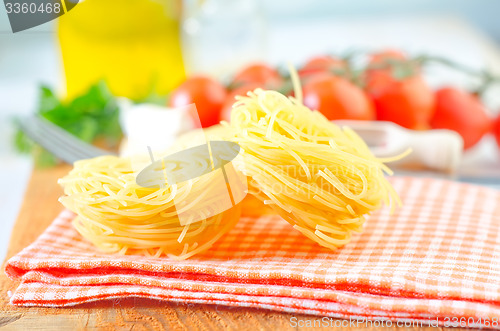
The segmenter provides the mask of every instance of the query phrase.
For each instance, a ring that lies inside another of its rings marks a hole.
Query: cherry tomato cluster
[[[488,132],[493,132],[500,146],[500,119],[492,120],[488,115],[484,106],[476,94],[454,87],[444,87],[435,91],[431,89],[421,74],[422,63],[408,58],[403,52],[393,50],[369,54],[368,62],[363,70],[354,70],[349,60],[328,56],[318,56],[311,59],[298,70],[303,90],[303,101],[305,105],[322,113],[330,120],[346,119],[391,121],[407,128],[417,130],[445,128],[456,131],[463,137],[465,150],[472,147]],[[169,107],[180,107],[195,103],[203,127],[211,126],[222,120],[229,120],[232,106],[237,95],[244,95],[255,88],[273,89],[289,95],[293,94],[289,78],[281,74],[278,70],[263,63],[256,63],[246,67],[235,75],[227,87],[212,78],[204,76],[194,76],[188,79],[172,92],[169,98]]]
[[[490,131],[492,123],[484,106],[477,95],[459,88],[450,86],[443,87],[435,91],[431,89],[422,76],[419,64],[411,61],[401,52],[391,50],[372,55],[368,68],[365,72],[366,82],[365,89],[374,102],[378,120],[385,120],[394,122],[404,127],[412,129],[449,129],[455,131],[461,135],[464,141],[464,149],[468,149],[477,144],[486,133]]]

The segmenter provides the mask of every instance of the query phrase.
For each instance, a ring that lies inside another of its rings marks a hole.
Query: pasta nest
[[[104,252],[137,253],[154,256],[167,255],[176,259],[185,259],[205,250],[233,227],[240,217],[240,205],[207,218],[200,217],[190,222],[182,222],[179,213],[203,202],[208,208],[216,202],[211,186],[216,182],[213,177],[218,175],[214,172],[178,184],[155,188],[142,187],[136,183],[136,176],[132,169],[130,159],[113,156],[104,156],[76,162],[68,175],[58,181],[64,188],[64,196],[60,198],[60,202],[78,215],[72,222],[76,229],[87,239]]]
[[[361,231],[366,214],[380,208],[383,203],[393,206],[400,203],[397,195],[383,173],[391,173],[390,169],[373,155],[363,140],[352,130],[346,127],[342,128],[329,121],[319,112],[310,110],[293,98],[289,98],[275,91],[267,91],[258,89],[243,97],[238,97],[231,114],[232,140],[239,144],[242,149],[244,162],[242,170],[250,179],[250,192],[275,210],[278,214],[306,236],[323,246],[334,249],[350,241],[352,233]]]

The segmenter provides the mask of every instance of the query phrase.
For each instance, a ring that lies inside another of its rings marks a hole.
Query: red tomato
[[[248,66],[238,73],[235,76],[233,80],[232,85],[236,87],[242,86],[251,83],[255,83],[264,85],[270,88],[277,88],[283,81],[282,77],[276,69],[272,68],[265,64],[261,63],[257,63],[252,65]]]
[[[346,67],[345,61],[326,55],[327,56],[319,56],[311,58],[298,72],[301,77],[307,76],[318,73],[324,72],[328,72],[332,73],[336,69],[342,69]]]
[[[485,108],[477,97],[465,91],[451,87],[445,87],[436,91],[436,105],[434,115],[430,123],[433,128],[441,128],[454,130],[461,135],[464,140],[464,149],[467,149],[475,145],[491,127],[491,121],[486,112]]]
[[[407,61],[408,76],[404,78],[398,79],[394,78],[394,73],[392,67],[373,69],[367,70],[365,78],[366,80],[366,90],[374,102],[378,120],[391,121],[407,128],[414,129],[420,129],[427,128],[434,109],[434,96],[432,91],[420,74],[418,68],[412,67],[412,63]],[[371,55],[369,65],[374,65],[381,64],[388,60],[398,60],[403,61],[407,59],[406,55],[400,51],[396,50],[386,50]]]
[[[432,91],[421,76],[417,75],[400,80],[393,79],[391,74],[384,71],[372,73],[367,85],[367,90],[373,100],[378,120],[391,121],[404,127],[412,129],[422,129],[427,127],[434,110],[434,95]]]
[[[344,119],[365,120],[373,120],[375,116],[372,103],[366,95],[363,90],[345,79],[337,76],[332,76],[328,74],[318,74],[310,79],[304,86],[303,91],[303,98],[304,104],[308,107],[319,111],[323,114],[330,120]]]
[[[493,123],[492,128],[492,132],[496,140],[498,146],[500,147],[500,116],[498,116]]]
[[[403,60],[407,59],[406,55],[402,52],[398,50],[393,49],[390,49],[374,53],[370,55],[370,64],[382,63],[387,60],[391,59],[398,60]]]
[[[255,83],[251,83],[237,88],[231,91],[227,96],[221,111],[219,120],[222,121],[222,120],[230,122],[231,116],[232,106],[236,101],[235,97],[239,95],[242,96],[246,96],[248,91],[252,91],[260,87],[262,88],[261,84]]]
[[[369,68],[365,73],[365,77],[366,89],[371,92],[377,90],[386,86],[394,81],[393,72],[392,67],[385,67],[383,68],[376,68],[378,69]],[[370,56],[369,66],[378,65],[382,64],[388,60],[398,60],[402,61],[407,59],[405,55],[401,52],[396,50],[387,50],[372,54]]]
[[[219,114],[226,98],[227,92],[224,86],[211,78],[203,76],[195,76],[189,78],[170,94],[169,105],[171,107],[182,107],[195,103],[202,127],[208,127],[217,124],[219,121]]]

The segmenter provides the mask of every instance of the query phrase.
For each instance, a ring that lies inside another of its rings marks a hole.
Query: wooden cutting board
[[[303,328],[291,327],[290,318],[294,317],[320,325],[321,318],[313,316],[279,313],[266,310],[207,305],[179,304],[153,300],[139,299],[112,300],[82,305],[70,308],[22,308],[9,305],[9,293],[15,290],[17,283],[8,279],[2,271],[0,278],[0,329],[5,330],[27,330],[31,329],[44,330],[65,329],[69,330],[92,329],[145,330],[218,330],[222,329],[239,330],[294,330]],[[7,259],[15,254],[35,240],[63,208],[57,200],[62,192],[56,181],[70,170],[70,166],[59,166],[51,169],[34,170],[28,186],[24,202],[12,233],[7,253]],[[361,329],[370,330],[381,329],[373,327],[362,327]],[[404,330],[423,330],[420,328],[404,328]],[[436,330],[429,327],[428,330]]]

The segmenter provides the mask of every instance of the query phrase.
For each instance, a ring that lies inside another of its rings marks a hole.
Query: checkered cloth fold
[[[392,215],[385,208],[369,217],[364,232],[343,248],[333,251],[321,247],[306,238],[278,217],[242,218],[236,227],[215,244],[210,250],[184,261],[176,261],[166,258],[111,255],[99,252],[76,232],[71,225],[72,213],[65,210],[34,243],[9,260],[6,266],[7,276],[21,279],[21,283],[11,297],[11,304],[23,306],[67,306],[98,300],[127,297],[143,297],[171,301],[265,308],[280,311],[338,317],[359,317],[398,320],[426,320],[439,318],[442,326],[446,318],[462,317],[481,325],[496,327],[500,316],[500,191],[477,186],[432,179],[397,177],[390,179],[405,204]]]

